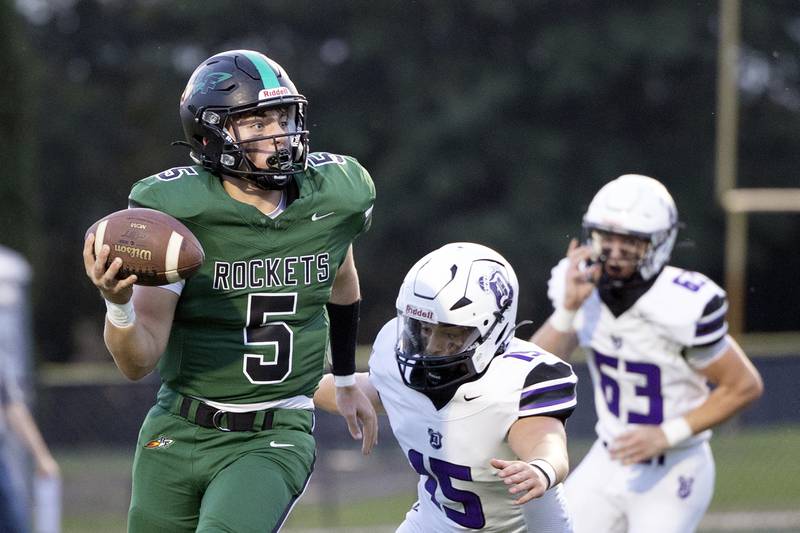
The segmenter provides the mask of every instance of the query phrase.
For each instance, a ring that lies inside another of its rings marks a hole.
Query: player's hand
[[[658,425],[643,425],[624,433],[615,439],[609,447],[611,458],[620,461],[625,465],[633,464],[653,458],[663,453],[669,446],[666,437]]]
[[[336,403],[338,411],[346,420],[349,432],[353,438],[362,440],[362,453],[367,456],[377,442],[377,416],[372,404],[366,396],[357,385],[342,387],[336,387]]]
[[[564,306],[569,311],[576,311],[591,293],[600,277],[602,269],[601,263],[594,263],[587,267],[583,267],[592,255],[591,247],[585,245],[579,246],[578,241],[573,238],[570,242],[567,253],[568,265],[566,276]]]
[[[500,471],[496,475],[503,480],[505,484],[509,486],[509,492],[513,495],[521,495],[513,503],[521,505],[544,494],[548,488],[548,481],[542,472],[537,468],[523,461],[518,460],[510,461],[494,458],[490,460],[490,465]]]
[[[129,276],[123,280],[116,279],[117,274],[122,266],[122,259],[118,257],[114,259],[108,269],[104,268],[110,254],[110,247],[104,244],[96,258],[93,251],[95,235],[90,233],[85,242],[83,249],[83,256],[86,275],[99,290],[104,299],[117,304],[124,304],[131,300],[133,292],[133,285],[138,278],[134,275]]]

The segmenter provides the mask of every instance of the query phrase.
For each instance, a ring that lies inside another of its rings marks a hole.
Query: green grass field
[[[718,515],[731,512],[764,512],[776,514],[783,511],[796,511],[800,506],[800,462],[797,451],[800,447],[800,425],[734,432],[729,429],[718,433],[712,441],[717,467],[716,493],[709,512]],[[313,478],[308,492],[296,507],[284,531],[291,533],[314,531],[372,531],[391,531],[401,520],[414,498],[414,486],[410,470],[402,461],[402,455],[393,450],[384,458],[371,458],[359,471],[360,463],[356,452],[352,451],[354,460],[332,488],[324,485],[322,476]],[[87,531],[101,531],[105,533],[125,532],[125,516],[129,495],[131,450],[96,451],[62,451],[56,455],[62,466],[64,478],[64,533],[83,533]],[[374,472],[375,461],[392,461],[391,468],[407,469],[396,488],[378,498],[367,496],[378,487],[384,489],[396,479],[385,479],[385,473]],[[726,531],[800,531],[800,523],[777,528],[743,529],[733,526],[702,530],[708,533]],[[573,465],[577,463],[591,443],[585,440],[576,440],[569,445]]]

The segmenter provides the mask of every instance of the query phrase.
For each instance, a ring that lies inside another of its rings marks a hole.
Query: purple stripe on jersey
[[[697,337],[707,335],[723,327],[725,323],[725,316],[721,315],[720,317],[707,323],[698,323],[696,328],[695,335]]]
[[[573,387],[576,385],[572,382],[565,382],[558,384],[535,389],[522,393],[521,399],[525,400],[524,399],[530,396],[539,394],[550,391]]]
[[[519,410],[524,411],[542,408],[561,404],[565,404],[576,400],[576,396],[574,394],[567,399],[561,398],[545,402],[538,403],[524,406]]]
[[[542,352],[527,352],[523,353],[512,353],[504,354],[502,358],[516,358],[528,362],[532,360],[537,356],[542,354]]]

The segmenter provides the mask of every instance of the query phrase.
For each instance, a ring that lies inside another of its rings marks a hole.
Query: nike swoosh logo
[[[468,402],[476,399],[481,397],[483,395],[479,395],[471,397],[464,395],[464,400]]]
[[[320,215],[316,212],[312,215],[311,220],[313,221],[317,221],[325,218],[334,214],[335,214],[335,212],[331,212]]]
[[[274,441],[270,441],[269,446],[275,448],[294,447],[294,445],[293,444],[281,443],[277,443]]]

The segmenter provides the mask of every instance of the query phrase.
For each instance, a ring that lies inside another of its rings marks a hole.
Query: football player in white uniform
[[[418,498],[397,532],[441,532],[475,530],[504,533],[529,531],[560,533],[571,531],[560,484],[569,470],[564,423],[576,405],[575,387],[577,379],[568,363],[526,341],[514,337],[519,283],[510,264],[494,250],[472,243],[452,243],[430,253],[415,264],[405,278],[397,300],[398,316],[383,327],[374,342],[369,373],[356,374],[357,383],[373,402],[377,410],[388,415],[391,427],[412,468],[419,473]],[[316,406],[336,413],[335,393],[331,375],[324,377],[314,398]]]
[[[576,533],[634,532],[641,533],[685,533],[695,531],[711,500],[714,482],[714,463],[708,443],[712,429],[761,395],[763,386],[758,373],[734,339],[727,334],[725,291],[704,275],[666,265],[676,239],[678,219],[675,204],[665,187],[654,179],[639,175],[624,175],[604,185],[592,201],[583,219],[586,240],[581,246],[573,239],[566,257],[553,269],[548,294],[556,311],[530,340],[554,353],[569,357],[579,342],[585,350],[594,389],[598,440],[565,484],[570,513]],[[716,386],[710,393],[707,381]]]

